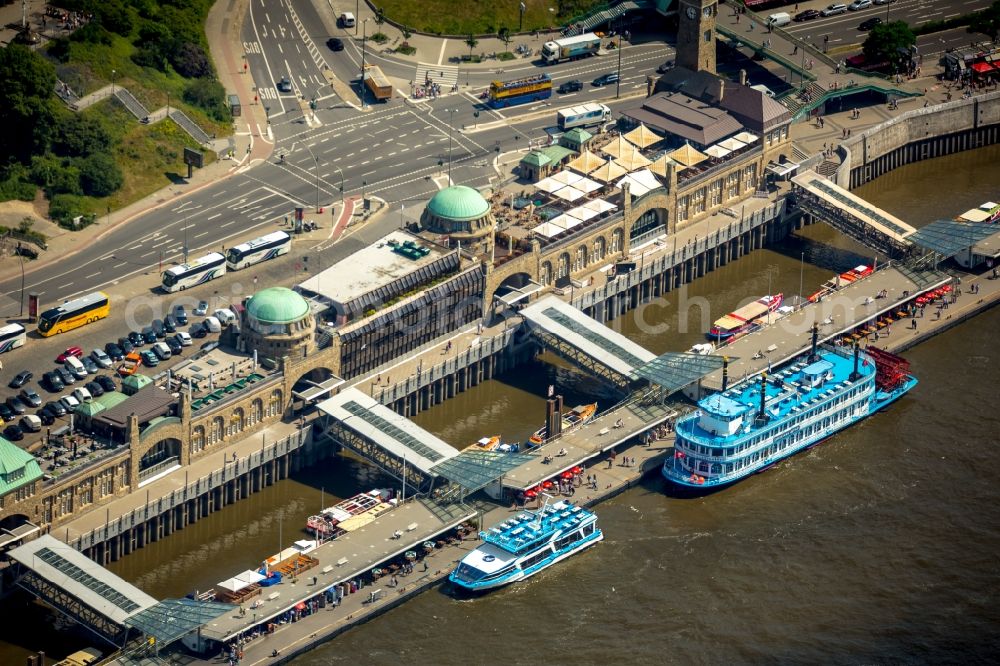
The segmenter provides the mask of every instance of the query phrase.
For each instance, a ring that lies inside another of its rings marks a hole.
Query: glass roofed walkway
[[[547,296],[520,311],[535,338],[546,347],[599,376],[625,387],[634,381],[636,370],[655,359],[656,355],[617,332],[589,317],[575,307],[554,296]]]
[[[912,245],[909,237],[916,232],[915,228],[894,216],[840,187],[828,179],[810,170],[791,178],[796,187],[797,203],[799,207],[861,243],[891,257],[902,257],[910,252]]]

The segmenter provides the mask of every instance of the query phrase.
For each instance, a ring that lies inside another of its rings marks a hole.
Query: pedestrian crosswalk
[[[453,87],[457,85],[459,72],[457,66],[451,65],[443,65],[422,63],[418,63],[413,84],[418,86],[423,85],[429,82],[439,85],[442,93],[450,92]]]

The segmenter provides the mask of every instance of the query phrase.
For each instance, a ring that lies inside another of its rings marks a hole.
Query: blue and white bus
[[[7,352],[24,345],[26,338],[25,328],[19,324],[13,323],[0,328],[0,353]]]
[[[231,248],[227,251],[226,260],[228,270],[239,270],[263,261],[269,260],[285,254],[289,252],[291,243],[291,236],[283,231],[277,231]]]
[[[223,276],[226,272],[226,259],[222,254],[212,252],[190,263],[175,266],[165,271],[162,275],[162,288],[167,292],[175,292],[199,285]]]

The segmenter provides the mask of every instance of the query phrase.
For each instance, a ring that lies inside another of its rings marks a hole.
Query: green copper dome
[[[462,221],[478,219],[486,214],[489,209],[489,204],[477,190],[463,185],[446,188],[438,192],[430,201],[427,206],[430,213],[437,217],[449,220],[458,220]]]
[[[288,288],[280,287],[274,287],[265,289],[253,295],[246,304],[248,314],[251,318],[265,323],[284,324],[295,322],[306,316],[309,311],[309,306],[302,296]]]

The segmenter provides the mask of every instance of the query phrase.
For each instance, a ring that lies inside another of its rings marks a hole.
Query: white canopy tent
[[[582,221],[585,221],[597,216],[599,212],[585,206],[578,206],[566,212],[565,215]]]
[[[627,182],[629,185],[631,195],[635,197],[641,196],[654,189],[661,187],[661,185],[652,172],[647,169],[643,169],[629,174],[625,177],[618,181],[617,185],[620,189]]]
[[[602,199],[592,199],[581,205],[580,208],[586,208],[597,211],[599,213],[603,213],[617,210],[618,206]]]
[[[566,185],[573,185],[579,181],[584,179],[584,176],[572,171],[566,170],[562,170],[549,177],[554,181]]]
[[[746,144],[739,140],[734,137],[730,137],[716,144],[728,150],[733,151],[737,150],[746,146]]]
[[[556,197],[571,202],[575,201],[585,196],[584,192],[572,186],[564,186],[552,194]]]
[[[758,140],[759,137],[756,135],[744,130],[736,134],[733,138],[745,144],[749,144],[753,143]]]
[[[265,576],[256,571],[251,570],[247,570],[233,577],[218,583],[218,586],[231,592],[236,592],[264,580]]]
[[[552,193],[564,186],[566,184],[555,180],[551,176],[543,179],[535,183],[535,187],[540,190],[550,193]]]
[[[707,155],[714,158],[722,158],[732,153],[732,151],[721,146],[717,144],[709,147],[702,152]]]

